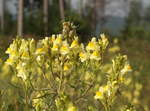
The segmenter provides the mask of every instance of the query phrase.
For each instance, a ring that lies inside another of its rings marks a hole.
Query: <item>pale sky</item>
[[[110,15],[124,17],[128,15],[129,9],[129,2],[125,2],[128,1],[132,1],[130,0],[106,0],[112,2],[110,4],[106,6],[106,15]],[[78,8],[78,6],[74,4],[79,4],[79,1],[81,0],[72,0],[72,7],[74,8]],[[143,3],[144,7],[150,6],[150,0],[141,0]],[[84,3],[88,1],[89,0],[83,0]]]

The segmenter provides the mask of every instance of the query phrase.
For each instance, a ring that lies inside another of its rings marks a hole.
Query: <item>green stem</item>
[[[106,110],[105,108],[106,111],[110,111],[110,108],[107,100],[105,106]]]
[[[105,102],[100,101],[103,106],[104,106],[104,110],[106,111],[110,111],[110,107],[108,106],[107,101]]]
[[[105,111],[109,111],[109,109],[107,105],[105,103],[104,107]]]
[[[62,65],[61,68],[60,78],[60,82],[58,90],[58,93],[60,93],[63,81],[63,66],[65,65]]]
[[[61,93],[62,93],[64,91],[62,90],[62,92],[61,91],[61,89],[63,89],[62,87],[63,86],[64,78],[64,72],[63,68],[64,70],[64,65],[66,61],[65,56],[64,56],[62,60],[58,59],[60,63],[61,68],[60,73],[60,82],[58,88],[58,94]]]
[[[25,85],[25,107],[26,105],[25,111],[29,111],[28,102],[28,92],[26,84]]]

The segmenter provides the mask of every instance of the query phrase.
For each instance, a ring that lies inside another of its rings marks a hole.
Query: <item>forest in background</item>
[[[105,32],[111,36],[115,36],[128,37],[149,38],[149,31],[150,33],[149,22],[150,17],[149,12],[150,8],[148,6],[144,7],[142,0],[126,0],[122,3],[127,4],[129,4],[124,8],[121,7],[116,10],[124,10],[126,11],[121,13],[127,13],[125,17],[113,16],[106,14],[108,13],[108,8],[109,4],[113,4],[113,2],[116,3],[116,1],[104,0],[93,0],[79,1],[75,4],[72,4],[72,1],[68,0],[42,0],[44,1],[38,0],[20,0],[15,2],[17,3],[14,3],[14,7],[16,7],[16,14],[12,14],[10,11],[9,7],[11,3],[12,2],[8,0],[1,0],[1,4],[0,23],[1,29],[0,34],[3,35],[8,35],[12,36],[21,35],[41,36],[50,35],[57,32],[60,32],[60,27],[59,29],[60,24],[64,21],[70,21],[74,22],[78,27],[80,23],[80,26],[78,30],[78,33],[84,35],[85,39],[88,38],[88,35],[97,35],[101,33],[106,33]],[[77,8],[75,10],[73,6]],[[111,10],[110,6],[109,10]],[[8,6],[9,1],[10,3]],[[116,12],[113,13],[115,14]]]

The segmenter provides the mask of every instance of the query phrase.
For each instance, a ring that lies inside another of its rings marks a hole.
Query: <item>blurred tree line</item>
[[[122,33],[122,35],[125,39],[129,37],[135,37],[140,39],[144,38],[145,39],[150,39],[150,12],[149,14],[150,10],[150,6],[144,9],[142,3],[142,1],[140,0],[133,0],[132,2],[131,0],[130,7],[130,11],[128,17],[126,19],[126,25],[123,30]]]
[[[90,15],[89,13],[85,14],[81,12],[82,13],[79,13],[71,9],[71,5],[70,0],[18,0],[16,5],[17,9],[17,15],[16,19],[13,19],[12,15],[7,11],[5,9],[5,0],[1,0],[1,4],[2,2],[3,4],[0,10],[3,12],[0,16],[1,33],[7,35],[16,35],[16,34],[20,36],[25,35],[33,35],[44,36],[58,32],[59,32],[61,27],[57,24],[61,24],[61,23],[66,20],[73,21],[78,27],[79,23],[81,25],[78,29],[77,31],[81,34],[87,35],[90,33],[91,29],[89,26],[90,26]]]
[[[17,0],[17,5],[16,3],[17,10],[17,14],[15,18],[11,15],[9,11],[7,11],[5,6],[5,2],[10,1],[8,0],[0,0],[1,2],[0,17],[0,21],[1,29],[0,33],[6,35],[16,35],[16,34],[20,36],[24,35],[41,36],[46,36],[60,31],[60,25],[62,21],[68,20],[74,22],[77,26],[81,25],[77,29],[78,33],[87,38],[89,36],[96,33],[96,30],[100,30],[102,32],[106,32],[105,24],[107,21],[106,11],[106,7],[109,3],[114,1],[115,0],[108,1],[110,0],[85,0],[89,2],[84,3],[84,1],[82,0],[78,0],[78,10],[73,9],[71,4],[71,0]],[[127,0],[125,1],[130,1],[130,9],[128,17],[126,19],[126,24],[123,30],[122,31],[122,35],[124,38],[131,37],[138,37],[142,38],[144,37],[148,38],[150,34],[149,19],[150,21],[150,13],[149,15],[150,8],[146,8],[145,10],[141,10],[143,9],[141,0]]]

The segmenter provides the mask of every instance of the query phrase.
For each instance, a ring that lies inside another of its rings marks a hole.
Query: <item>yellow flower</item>
[[[47,49],[45,48],[39,48],[36,50],[36,54],[45,54],[47,51]]]
[[[16,41],[14,41],[10,46],[8,49],[7,47],[6,54],[8,54],[12,55],[13,52],[17,52],[17,48]]]
[[[68,71],[69,69],[69,68],[66,64],[64,67],[64,71]]]
[[[130,65],[128,64],[127,63],[121,71],[122,74],[124,74],[128,72],[132,71],[132,69]]]
[[[61,54],[65,55],[69,52],[69,48],[67,46],[63,46],[60,48]]]
[[[64,55],[68,54],[70,50],[69,51],[69,46],[67,42],[68,41],[64,41],[62,47],[60,49],[61,54]]]
[[[10,48],[8,48],[6,52],[6,54],[8,54],[12,57],[19,57],[19,52],[18,54],[17,50],[13,50]]]
[[[59,45],[61,45],[62,41],[62,35],[60,33],[55,40],[54,43],[54,44]]]
[[[101,39],[97,40],[99,41],[99,43],[104,50],[107,46],[109,42],[108,41],[108,40],[104,34],[102,34],[100,35]]]
[[[5,63],[9,65],[13,65],[14,64],[14,60],[12,58],[8,58]]]
[[[18,72],[17,75],[17,77],[21,77],[24,81],[25,80],[27,79],[28,69],[26,67],[29,65],[25,62],[22,62],[18,63],[16,68]]]
[[[124,82],[125,80],[125,78],[121,77],[119,77],[120,82]]]
[[[91,54],[90,59],[99,60],[101,59],[100,54],[98,51],[95,51]]]
[[[24,69],[22,69],[18,70],[17,78],[18,77],[19,77],[23,79],[24,80],[28,79],[27,78],[26,73]]]
[[[117,83],[117,81],[113,81],[112,84],[114,87]]]
[[[6,54],[10,54],[12,52],[11,48],[9,48],[6,50]]]
[[[30,57],[29,52],[25,51],[24,51],[21,57],[24,59],[29,59]]]
[[[37,59],[38,64],[43,65],[44,61],[44,55],[41,55],[37,56],[36,61]]]
[[[108,85],[106,85],[101,87],[100,86],[99,91],[103,93],[107,91],[108,91],[109,88]]]
[[[95,96],[93,97],[96,99],[103,99],[104,96],[102,92],[98,91],[97,91]]]
[[[102,86],[98,89],[100,90],[96,92],[95,99],[103,99],[104,98],[104,94],[107,94],[109,97],[111,94],[111,93],[109,89],[108,85],[104,85],[106,86]]]
[[[54,44],[52,48],[52,51],[58,51],[58,45]]]
[[[74,40],[72,43],[70,48],[77,48],[79,45],[78,40]]]
[[[108,41],[108,40],[105,35],[106,34],[102,34],[100,35],[103,43],[107,43]]]
[[[86,48],[86,50],[90,51],[91,50],[99,50],[99,47],[96,41],[96,38],[92,38],[92,39],[88,44]]]
[[[78,37],[75,37],[75,40],[71,43],[71,47],[69,48],[78,48],[79,46]]]
[[[83,62],[87,60],[88,58],[88,54],[84,52],[80,52],[79,55],[81,62]]]

